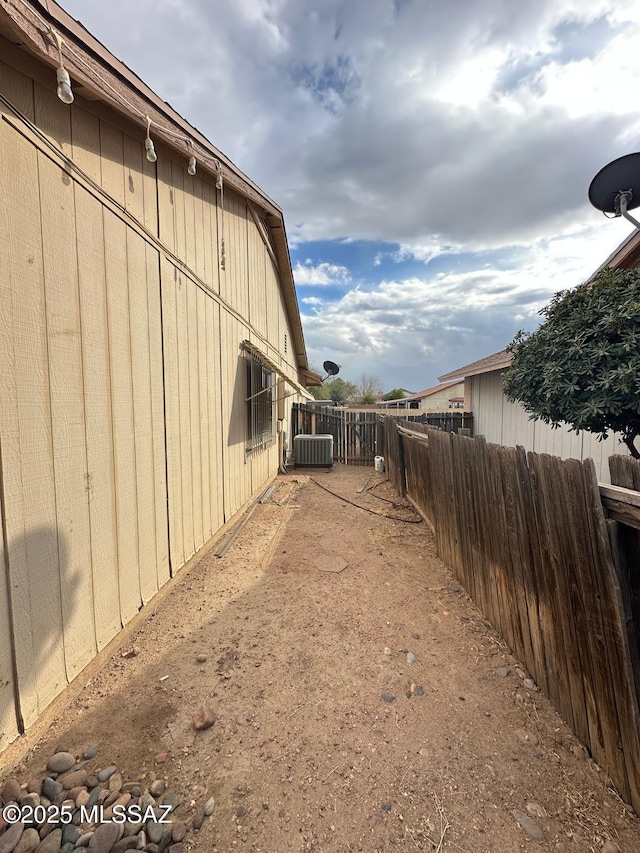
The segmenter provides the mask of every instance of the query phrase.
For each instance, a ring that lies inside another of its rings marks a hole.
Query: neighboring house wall
[[[284,341],[293,339],[275,265],[244,197],[226,188],[224,218],[214,178],[203,171],[191,178],[177,155],[157,142],[158,164],[145,160],[141,128],[100,104],[77,99],[69,109],[55,95],[55,73],[0,38],[0,93],[37,127],[45,139],[0,103],[0,489],[3,559],[0,575],[0,749],[17,736],[19,715],[27,728],[53,699],[190,558],[266,484],[278,467],[278,435],[266,449],[246,454],[246,373],[241,343],[249,340],[294,381],[298,375],[292,346],[286,355]],[[220,269],[220,247],[224,219],[227,270]],[[295,393],[286,400],[285,417],[301,397]],[[76,174],[65,156],[83,171]]]
[[[574,433],[566,427],[554,429],[540,421],[532,421],[522,405],[509,402],[502,391],[502,371],[493,371],[469,377],[467,381],[471,387],[471,403],[474,420],[474,434],[484,436],[488,442],[510,446],[522,445],[527,451],[552,454],[562,458],[593,459],[599,482],[610,483],[607,458],[615,454],[627,455],[628,451],[615,434],[611,434],[607,440],[600,442],[594,434],[587,432]]]
[[[442,390],[436,391],[419,401],[419,410],[429,412],[447,412],[453,409],[448,402],[451,397],[460,397],[464,395],[464,381],[460,383]]]
[[[414,411],[433,412],[446,412],[455,408],[450,405],[450,398],[455,397],[463,397],[465,393],[465,385],[462,379],[459,383],[451,382],[443,384],[442,388],[434,387],[415,394],[409,395],[399,400],[381,401],[375,405],[380,409],[410,409]]]

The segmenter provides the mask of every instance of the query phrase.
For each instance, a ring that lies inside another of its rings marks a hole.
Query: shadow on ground
[[[524,672],[437,557],[428,525],[415,522],[415,513],[394,496],[388,483],[368,469],[336,467],[333,472],[297,472],[279,477],[271,501],[260,506],[221,559],[211,552],[185,574],[168,597],[154,608],[133,641],[136,657],[113,656],[17,770],[22,782],[41,774],[48,756],[59,744],[79,753],[90,744],[99,747],[95,767],[116,764],[126,780],[148,784],[155,776],[166,778],[183,800],[175,815],[189,821],[196,806],[213,794],[217,807],[200,832],[189,835],[194,850],[316,851],[457,850],[491,853],[512,853],[531,839],[513,814],[526,815],[545,834],[539,850],[598,851],[611,838],[627,853],[640,848],[640,822],[626,810],[544,697],[523,687]],[[201,705],[210,705],[218,718],[210,729],[195,732],[191,721]]]

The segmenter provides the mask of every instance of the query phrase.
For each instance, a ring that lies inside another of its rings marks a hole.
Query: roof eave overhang
[[[632,269],[640,266],[640,229],[637,229],[621,242],[613,252],[594,272],[589,278],[589,281],[605,268],[618,269]]]
[[[48,28],[54,27],[66,42],[82,57],[83,62],[65,53],[65,66],[72,79],[74,90],[81,98],[84,94],[91,100],[99,100],[146,130],[145,115],[160,127],[167,126],[198,144],[211,158],[220,162],[225,183],[260,209],[269,223],[279,266],[279,278],[298,371],[308,370],[308,362],[290,260],[282,209],[204,136],[150,89],[137,75],[115,57],[77,21],[52,0],[45,4],[31,0],[30,5],[36,14],[29,13],[23,3],[11,4],[0,0],[0,30],[24,52],[54,68],[59,64],[57,48]],[[191,153],[187,143],[154,127],[154,134],[158,140],[187,159]],[[204,163],[198,167],[214,176],[218,176],[215,168]],[[108,85],[104,85],[90,69],[94,69]],[[121,93],[129,103],[129,108],[119,97]]]
[[[282,218],[282,209],[203,135],[149,88],[139,77],[113,55],[79,23],[52,0],[45,5],[33,0],[28,4],[10,4],[0,0],[0,20],[4,19],[10,30],[20,41],[18,45],[23,51],[55,68],[59,63],[57,48],[48,28],[52,26],[83,60],[79,60],[68,52],[64,55],[65,66],[71,77],[74,91],[82,97],[85,89],[91,100],[99,100],[146,130],[145,115],[158,124],[151,132],[166,146],[188,158],[191,152],[186,141],[162,133],[161,126],[167,126],[201,146],[207,154],[222,164],[225,183],[272,215]],[[216,168],[205,163],[198,166],[216,176]],[[106,83],[102,83],[89,69],[94,69]],[[121,100],[120,94],[129,101],[130,107]],[[31,14],[26,10],[30,6],[33,10]]]
[[[318,374],[310,370],[301,369],[299,372],[305,386],[306,387],[322,387],[324,384],[322,377]]]
[[[506,357],[489,365],[474,367],[466,366],[450,372],[440,377],[438,377],[440,381],[447,381],[457,379],[459,380],[486,373],[505,370],[511,364],[511,354]]]

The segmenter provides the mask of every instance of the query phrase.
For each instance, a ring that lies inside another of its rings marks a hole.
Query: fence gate
[[[376,452],[376,434],[379,418],[378,411],[358,411],[294,403],[292,415],[292,439],[299,434],[315,435],[322,434],[331,434],[334,440],[333,445],[334,461],[349,465],[373,465]]]

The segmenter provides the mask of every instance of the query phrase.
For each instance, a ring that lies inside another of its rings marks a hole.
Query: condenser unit
[[[321,434],[319,435],[296,435],[294,438],[294,461],[296,467],[332,467],[333,461],[333,436],[329,434]]]

